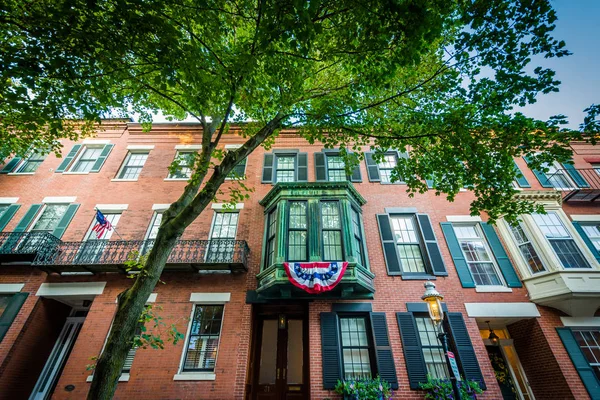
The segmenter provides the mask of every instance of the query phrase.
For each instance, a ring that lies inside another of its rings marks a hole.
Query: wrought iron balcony
[[[0,262],[8,263],[15,262],[33,262],[36,256],[52,249],[61,241],[54,236],[46,232],[0,232]]]
[[[558,190],[562,191],[564,202],[595,202],[600,200],[600,169],[589,168],[585,169],[574,168],[570,169],[559,169],[552,173],[546,175],[548,185],[553,187]]]

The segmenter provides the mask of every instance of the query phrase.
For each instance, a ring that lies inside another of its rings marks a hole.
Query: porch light
[[[488,325],[489,333],[490,331],[488,338],[491,341],[492,345],[497,346],[499,343],[499,337],[495,334],[493,330],[490,326],[490,321],[486,321],[486,322]]]
[[[430,317],[434,324],[437,325],[441,323],[444,317],[443,312],[441,301],[443,300],[443,296],[435,289],[435,286],[432,282],[428,281],[424,284],[425,289],[426,289],[424,294],[421,299],[426,302],[428,309]]]

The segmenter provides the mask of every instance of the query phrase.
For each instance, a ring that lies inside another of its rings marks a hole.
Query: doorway
[[[280,307],[256,306],[260,308],[255,314],[252,358],[251,365],[251,393],[250,398],[254,400],[297,400],[309,398],[308,371],[308,322],[305,306],[295,307]]]

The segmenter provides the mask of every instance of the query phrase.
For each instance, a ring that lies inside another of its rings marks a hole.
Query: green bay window
[[[289,218],[288,241],[288,261],[307,261],[307,234],[308,230],[307,215],[307,203],[304,201],[294,201],[289,203]]]
[[[266,256],[265,263],[267,267],[273,264],[275,255],[275,241],[276,237],[277,217],[277,211],[278,210],[274,209],[269,212],[267,220],[267,227],[266,250]]]
[[[337,201],[323,201],[321,204],[321,218],[323,253],[323,261],[343,261],[342,242],[342,235],[340,215],[339,206]]]

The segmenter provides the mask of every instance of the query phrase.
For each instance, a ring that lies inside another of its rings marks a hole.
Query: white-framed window
[[[557,163],[547,164],[549,163],[544,163],[543,166],[549,169],[546,174],[548,181],[555,189],[562,190],[574,190],[578,186],[573,182],[564,168]]]
[[[230,262],[233,258],[235,250],[235,240],[237,231],[239,212],[223,212],[219,211],[215,213],[213,224],[211,231],[209,248],[207,254],[207,262],[211,263],[226,262]]]
[[[417,226],[415,214],[397,214],[390,216],[391,227],[395,238],[402,270],[404,273],[416,273],[423,274],[427,272],[421,249],[420,235]]]
[[[397,153],[386,153],[382,161],[378,164],[381,182],[382,183],[391,183],[391,177],[393,169],[397,166]]]
[[[226,180],[240,180],[245,179],[245,175],[247,160],[247,158],[244,158],[235,166],[231,172],[227,175]],[[238,149],[243,145],[225,145],[225,149],[232,151]]]
[[[15,171],[15,173],[35,173],[43,161],[44,161],[48,154],[48,153],[41,150],[33,149],[35,150],[31,151],[29,156],[25,158]]]
[[[86,173],[90,172],[100,157],[104,148],[104,145],[83,145],[76,159],[69,170],[69,172]]]
[[[116,179],[123,180],[137,180],[148,157],[150,151],[129,151],[117,175]]]
[[[192,171],[194,165],[196,150],[177,150],[177,152],[174,161],[176,165],[174,170],[171,173],[170,171],[167,179],[188,179],[191,177]]]
[[[367,330],[368,322],[367,318],[362,316],[339,316],[341,338],[342,364],[345,379],[356,379],[358,380],[371,378],[373,374],[372,368],[373,364],[372,359],[372,343],[369,339],[369,331]]]
[[[345,164],[343,159],[340,155],[336,154],[326,154],[327,170],[327,180],[331,182],[343,181],[347,181],[347,177],[345,168]]]
[[[600,251],[600,223],[595,223],[589,222],[591,223],[581,223],[581,227],[586,235],[597,251]]]
[[[522,258],[528,266],[532,274],[546,271],[544,264],[535,247],[525,232],[522,225],[519,223],[514,224],[509,224],[510,231],[516,243]]]
[[[596,328],[587,328],[585,329],[572,329],[572,333],[586,360],[590,366],[597,379],[600,379],[600,329]]]
[[[295,173],[296,169],[296,155],[277,155],[276,158],[276,175],[275,173],[276,182],[292,182],[296,181]]]
[[[453,228],[466,261],[476,286],[503,286],[498,269],[491,251],[487,242],[479,225],[475,223],[455,223]]]
[[[532,214],[532,218],[544,237],[550,245],[552,249],[564,268],[591,268],[590,264],[586,260],[569,231],[565,226],[558,215],[555,211],[548,211],[547,214]]]
[[[65,214],[70,204],[53,203],[49,203],[44,205],[41,211],[38,215],[37,220],[31,225],[30,230],[32,232],[45,232],[52,233],[58,224]]]
[[[214,373],[216,364],[224,312],[224,304],[195,304],[193,310],[192,317],[189,328],[184,350],[184,355],[181,367],[181,372],[195,372]]]
[[[437,336],[438,332],[429,316],[415,316],[415,320],[421,343],[422,350],[428,374],[435,379],[448,379],[449,374],[442,346]]]

